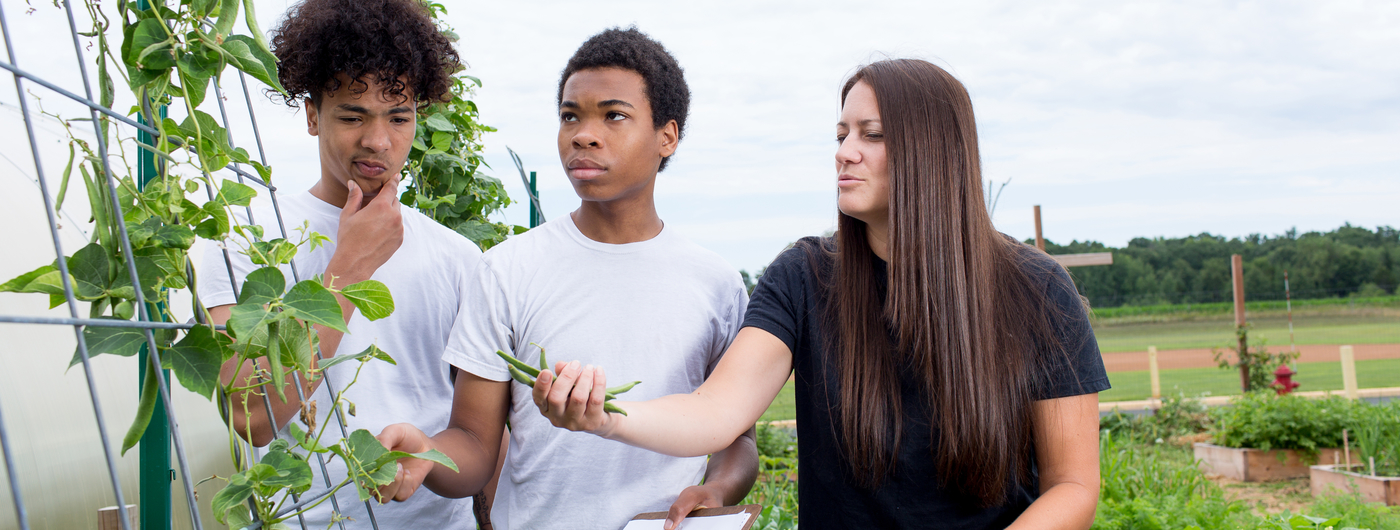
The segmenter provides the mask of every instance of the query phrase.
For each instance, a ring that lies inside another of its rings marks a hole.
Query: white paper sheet
[[[744,513],[734,514],[702,517],[688,517],[681,522],[678,530],[741,530],[751,515]],[[651,520],[631,520],[622,530],[664,530],[665,519],[653,519]]]

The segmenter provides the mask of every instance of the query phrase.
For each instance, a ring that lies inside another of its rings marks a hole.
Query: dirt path
[[[1210,349],[1184,349],[1158,351],[1158,361],[1160,369],[1198,368],[1219,366],[1213,358]],[[1148,370],[1148,355],[1146,351],[1140,352],[1123,352],[1102,354],[1107,372],[1142,371]],[[1388,359],[1400,358],[1400,344],[1354,344],[1355,360]],[[1340,345],[1299,345],[1301,355],[1297,362],[1340,362]],[[1271,351],[1278,351],[1271,347]]]

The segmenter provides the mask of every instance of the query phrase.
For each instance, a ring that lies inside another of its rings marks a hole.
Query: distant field
[[[1101,351],[1106,353],[1144,351],[1151,345],[1163,350],[1223,347],[1234,342],[1233,314],[1229,304],[1196,304],[1139,308],[1112,308],[1095,311],[1094,330]],[[1294,336],[1297,344],[1400,344],[1400,297],[1391,297],[1353,301],[1342,299],[1294,301]],[[1239,373],[1211,367],[1162,371],[1162,387],[1165,395],[1180,391],[1191,397],[1207,392],[1213,395],[1239,394]],[[1289,343],[1287,320],[1282,302],[1249,303],[1247,314],[1252,327],[1251,341],[1265,340],[1270,349],[1286,349]],[[1361,388],[1400,387],[1400,359],[1357,361],[1358,383]],[[1147,371],[1111,373],[1109,377],[1114,388],[1101,394],[1100,401],[1141,400],[1151,396]],[[1299,375],[1294,378],[1302,384],[1301,390],[1340,390],[1342,386],[1339,362],[1299,363]],[[793,384],[788,382],[762,417],[763,421],[795,419]]]
[[[1225,346],[1234,342],[1234,324],[1232,315],[1221,315],[1207,318],[1203,317],[1155,322],[1117,322],[1102,318],[1093,323],[1101,352],[1145,351],[1148,346],[1155,346],[1160,350],[1206,348]],[[1294,338],[1297,344],[1381,344],[1400,343],[1400,309],[1384,308],[1351,308],[1341,305],[1294,313]],[[1290,341],[1286,315],[1262,311],[1249,317],[1252,341],[1264,339],[1267,345],[1286,348]]]
[[[1175,395],[1181,393],[1189,397],[1197,397],[1203,395],[1236,395],[1240,393],[1239,371],[1214,368],[1190,368],[1161,371],[1161,386],[1164,395]],[[1294,380],[1300,383],[1299,391],[1339,390],[1343,389],[1340,363],[1330,362],[1300,363]],[[1100,394],[1100,402],[1140,400],[1150,398],[1150,379],[1147,371],[1109,373],[1113,388]],[[1358,388],[1372,388],[1400,387],[1400,359],[1356,361]]]
[[[1215,368],[1194,368],[1190,369],[1166,370],[1161,373],[1162,392],[1165,396],[1181,393],[1189,397],[1198,397],[1202,395],[1236,395],[1240,393],[1238,371]],[[1150,379],[1147,371],[1109,373],[1113,388],[1099,394],[1099,402],[1143,400],[1150,397]],[[1343,390],[1340,363],[1321,362],[1317,363],[1300,363],[1294,380],[1300,383],[1299,391]],[[1377,388],[1400,387],[1400,359],[1382,359],[1378,360],[1357,361],[1358,388]],[[793,383],[788,381],[760,421],[790,420],[795,418]]]

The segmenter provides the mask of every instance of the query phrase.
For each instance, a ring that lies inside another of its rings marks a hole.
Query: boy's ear
[[[678,146],[678,125],[675,120],[671,120],[657,130],[660,148],[659,154],[662,158],[666,158],[674,154]]]
[[[317,106],[310,98],[306,98],[303,103],[306,115],[308,131],[308,134],[312,136],[318,136],[319,132],[319,110]]]

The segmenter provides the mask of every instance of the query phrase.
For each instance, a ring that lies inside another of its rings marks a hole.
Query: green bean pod
[[[610,412],[620,414],[627,417],[627,413],[622,409],[615,405],[610,402],[605,402],[604,407],[605,412]]]
[[[496,353],[510,364],[522,372],[532,377],[538,377],[540,370],[515,358],[515,357],[500,350],[497,350]]]
[[[533,388],[535,381],[529,376],[517,368],[513,365],[507,365],[509,371],[511,375],[517,382]]]
[[[550,369],[547,363],[545,349],[537,344],[534,344],[540,348],[539,368],[542,371]]]
[[[605,391],[610,394],[615,396],[615,395],[627,392],[641,382],[639,381],[634,381],[627,384],[609,388]]]

